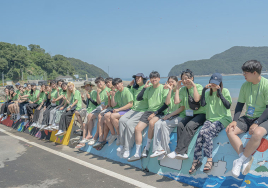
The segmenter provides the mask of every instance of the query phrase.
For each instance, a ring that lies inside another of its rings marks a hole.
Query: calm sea
[[[245,81],[245,80],[244,76],[240,75],[234,75],[230,76],[223,76],[223,84],[224,88],[230,89],[229,90],[232,97],[233,98],[238,98],[240,89],[242,85]],[[207,85],[209,82],[210,77],[195,77],[194,82],[202,85],[203,87]],[[164,84],[167,80],[168,79],[162,79],[161,78],[160,83]],[[122,80],[129,81],[130,81],[134,78],[125,78]],[[268,78],[268,75],[262,75],[263,77]]]

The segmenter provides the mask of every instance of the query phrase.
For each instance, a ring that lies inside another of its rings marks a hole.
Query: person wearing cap
[[[206,112],[205,107],[202,107],[200,103],[201,96],[202,94],[203,86],[194,82],[194,75],[192,71],[187,69],[181,73],[181,80],[179,80],[177,84],[175,97],[174,100],[175,104],[180,104],[185,107],[185,111],[186,115],[179,123],[177,127],[177,145],[175,150],[166,156],[172,159],[179,159],[184,160],[188,158],[188,147],[191,141],[199,127],[202,126],[206,119]]]
[[[177,104],[175,104],[174,98],[175,98],[177,82],[178,82],[178,78],[175,76],[170,76],[167,81],[167,82],[164,86],[164,88],[169,90],[169,91],[164,104],[158,111],[158,112],[163,111],[164,111],[165,116],[157,121],[154,125],[150,124],[148,131],[148,139],[153,139],[152,153],[150,157],[151,158],[157,157],[158,160],[161,160],[166,157],[167,154],[170,153],[170,149],[169,145],[170,141],[170,135],[173,131],[178,125],[181,120],[185,117],[185,107],[180,105],[182,104],[181,103]],[[149,148],[150,146],[151,145],[146,146]]]
[[[137,98],[138,95],[144,87],[146,82],[147,82],[148,77],[144,76],[144,74],[143,73],[139,73],[135,75],[133,75],[133,79],[134,78],[131,82],[128,86],[128,87],[131,92],[133,96],[133,106],[130,111],[129,111],[123,116],[119,119],[119,132],[120,130],[119,139],[119,146],[117,149],[117,151],[119,155],[123,154],[123,158],[128,158],[130,154],[130,151],[135,142],[135,138],[134,134],[135,128],[139,122],[139,121],[141,117],[148,108],[148,102],[149,101],[145,100],[138,101]]]
[[[104,78],[100,77],[98,77],[95,79],[95,83],[97,86],[97,92],[96,101],[99,106],[88,114],[86,119],[87,119],[86,125],[85,128],[85,134],[83,130],[83,138],[81,142],[79,143],[83,144],[88,143],[88,145],[93,145],[97,142],[97,138],[93,138],[99,136],[99,132],[98,125],[96,133],[94,137],[92,135],[92,130],[94,126],[94,121],[98,116],[98,121],[100,121],[102,120],[101,116],[99,116],[101,112],[106,110],[107,109],[109,105],[108,103],[108,99],[107,92],[110,92],[110,89],[105,85],[105,81]]]
[[[207,161],[204,167],[203,172],[208,173],[210,172],[213,166],[212,152],[213,148],[213,139],[218,136],[219,133],[232,122],[231,110],[230,109],[232,102],[232,98],[231,98],[229,90],[225,88],[223,88],[222,75],[218,73],[214,73],[211,77],[208,85],[203,88],[201,100],[201,105],[206,108],[206,120],[197,137],[194,152],[194,158],[191,169],[189,170],[189,174],[193,174],[197,169],[201,167],[202,163],[201,164],[202,153],[204,153],[204,157],[207,157]],[[205,91],[210,88],[209,92]]]
[[[158,114],[158,111],[163,105],[165,101],[168,91],[166,88],[165,90],[163,85],[159,83],[160,79],[160,74],[156,71],[152,71],[149,76],[150,80],[146,82],[145,86],[143,88],[137,97],[137,101],[139,101],[144,100],[148,102],[148,108],[141,117],[139,121],[139,122],[135,128],[135,135],[136,151],[133,157],[128,158],[128,161],[131,162],[139,160],[143,157],[147,157],[149,150],[148,145],[150,145],[151,141],[151,139],[147,139],[147,143],[142,152],[141,154],[142,138],[142,131],[150,124],[154,125],[164,113],[160,112]],[[151,82],[152,86],[149,85],[149,82]]]
[[[268,113],[268,80],[261,76],[262,66],[260,62],[256,60],[249,60],[244,63],[242,67],[243,74],[246,80],[246,81],[241,87],[237,103],[233,120],[227,127],[226,130],[227,135],[231,144],[239,156],[233,163],[232,173],[234,177],[239,177],[242,167],[242,174],[245,175],[250,171],[252,163],[254,159],[252,155],[253,155],[259,146],[262,140],[263,136],[267,135],[268,131],[268,119],[267,121]],[[245,147],[241,140],[238,136],[240,134],[245,133],[248,131],[251,137]],[[243,108],[246,102],[246,111],[245,115],[240,117]]]

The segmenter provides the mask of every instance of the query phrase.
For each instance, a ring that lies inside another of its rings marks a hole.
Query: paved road
[[[0,187],[32,188],[69,187],[91,187],[104,188],[114,187],[118,188],[123,187],[159,187],[192,187],[159,175],[151,173],[146,173],[136,168],[93,155],[85,152],[80,152],[76,150],[72,149],[67,146],[57,145],[51,142],[39,140],[27,134],[16,131],[3,125],[0,125]]]

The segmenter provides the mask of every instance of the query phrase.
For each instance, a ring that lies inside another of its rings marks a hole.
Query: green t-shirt
[[[51,94],[50,100],[52,103],[53,99],[57,99],[58,98],[58,94],[57,89],[52,89]],[[58,101],[57,100],[56,105],[58,105]]]
[[[76,105],[76,110],[78,110],[82,109],[82,99],[81,94],[79,90],[75,90],[75,93],[71,95],[71,100],[70,98],[71,102],[70,100],[70,105],[73,104],[77,99],[78,101]]]
[[[15,92],[16,94],[13,98],[13,100],[17,100],[20,93],[20,90],[16,90]]]
[[[268,105],[268,81],[266,78],[262,77],[261,76],[261,81],[257,84],[255,84],[255,85],[250,82],[245,82],[242,86],[240,90],[238,101],[238,102],[242,103],[246,103],[246,113],[245,115],[250,118],[257,118],[261,116],[263,112],[266,108],[266,105]],[[255,111],[254,112],[253,117],[247,116],[248,107],[250,106],[255,107]],[[257,96],[257,101],[256,99]],[[259,89],[259,93],[258,91]]]
[[[92,102],[88,100],[89,103],[87,108],[87,112],[90,113],[98,106],[95,106]],[[95,101],[96,101],[97,96],[97,92],[94,90],[93,90],[88,94],[90,94],[90,98]]]
[[[143,85],[141,86],[137,89],[136,89],[132,87],[131,87],[130,91],[132,92],[133,98],[133,105],[132,110],[134,111],[143,112],[147,111],[148,107],[148,100],[144,100],[144,99],[140,101],[137,101],[137,97],[138,95],[144,87],[146,85]]]
[[[41,92],[39,98],[39,99],[37,103],[37,104],[41,104],[46,98],[46,96],[45,92]]]
[[[37,97],[40,91],[39,90],[35,90],[35,92],[33,92],[33,95],[29,94],[29,100],[33,102],[37,100]],[[35,102],[38,104],[39,101]]]
[[[206,104],[205,109],[206,107],[206,119],[212,122],[219,121],[223,124],[224,127],[227,127],[232,121],[231,110],[226,108],[219,97],[217,97],[217,91],[212,93],[212,96],[210,96],[210,92],[209,91],[205,93],[205,98]],[[223,97],[230,103],[230,106],[232,103],[232,98],[231,98],[229,90],[225,88],[223,88],[222,93]]]
[[[124,87],[122,92],[118,91],[116,92],[114,97],[115,101],[117,104],[118,108],[120,108],[126,105],[130,102],[133,101],[133,96],[129,89],[125,87]]]
[[[180,104],[182,103],[177,104],[176,105],[174,101],[176,92],[172,91],[171,96],[170,103],[166,113],[170,114],[171,113],[175,111],[181,107],[182,106],[184,106]],[[185,115],[185,110],[184,110],[178,115],[182,118],[183,118],[187,115]]]
[[[168,94],[168,90],[163,88],[165,87],[162,84],[155,88],[152,86],[148,87],[145,91],[143,97],[144,100],[148,100],[148,110],[146,111],[155,111],[162,107],[163,103],[164,104],[167,94]]]
[[[179,97],[181,101],[181,106],[185,106],[185,110],[191,110],[193,109],[190,109],[188,102],[188,94],[186,89],[187,89],[185,86],[181,88],[179,92]],[[193,115],[194,114],[205,114],[206,112],[205,113],[205,108],[201,106],[200,107],[198,110],[193,110]],[[198,92],[200,96],[201,95],[202,95],[203,86],[199,84],[195,84]],[[193,97],[193,87],[189,88],[191,89],[188,89],[190,95],[191,96]]]
[[[104,90],[101,91],[99,95],[100,95],[100,98],[101,102],[105,102],[105,105],[108,105],[108,97],[106,91],[108,92],[112,91],[106,86]]]

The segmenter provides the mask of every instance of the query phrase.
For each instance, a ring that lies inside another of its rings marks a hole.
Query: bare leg
[[[238,135],[243,133],[244,132],[237,127],[236,126],[234,130],[229,130],[229,132],[227,132],[227,135],[232,146],[237,153],[238,155],[244,151],[243,146],[241,139],[236,135]]]
[[[111,116],[111,122],[114,128],[116,129],[117,135],[119,135],[119,121],[120,117],[121,117],[119,113],[112,113]]]
[[[98,136],[100,142],[103,141],[103,137],[102,139],[103,133],[103,126],[102,117],[99,113],[98,117],[97,130],[95,135],[94,138],[96,140]]]
[[[79,112],[77,111],[75,111],[75,115],[77,119],[81,126],[82,125],[83,125],[82,119]]]
[[[153,117],[149,122],[148,137],[148,139],[152,139],[154,134],[154,129],[155,123],[160,119],[157,117]]]
[[[249,157],[254,152],[255,152],[258,147],[259,147],[262,137],[267,134],[267,132],[265,128],[261,127],[257,127],[254,131],[251,138],[250,139],[246,146],[244,151],[244,155],[245,157]]]
[[[136,127],[135,128],[135,139],[136,145],[141,145],[142,143],[142,132],[147,126],[147,124],[143,122],[140,121]]]
[[[94,119],[96,119],[95,115],[91,114],[88,114],[87,121],[87,125],[88,129],[87,127],[88,133],[88,134],[86,138],[87,139],[93,138],[92,137],[92,131],[94,124]]]
[[[104,115],[106,123],[106,124],[110,130],[112,135],[116,135],[115,134],[114,128],[110,120],[111,114],[111,112],[109,112]]]

